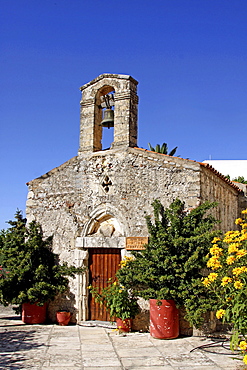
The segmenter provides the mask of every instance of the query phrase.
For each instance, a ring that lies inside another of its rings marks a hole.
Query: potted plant
[[[59,325],[64,326],[68,325],[70,321],[72,314],[67,310],[60,310],[56,312],[56,318]]]
[[[137,302],[137,298],[132,295],[130,290],[129,291],[116,280],[109,279],[106,287],[101,290],[101,293],[97,287],[89,286],[89,290],[97,302],[103,303],[109,311],[111,317],[117,321],[117,327],[119,331],[127,332],[131,330],[131,326],[132,320],[135,317],[139,310],[139,307]]]
[[[194,325],[199,326],[202,319],[202,313],[210,309],[210,302],[201,283],[202,276],[201,272],[210,242],[218,231],[211,231],[216,221],[207,211],[216,204],[207,202],[189,212],[185,210],[184,203],[177,199],[165,210],[159,200],[153,201],[154,217],[152,221],[151,216],[146,217],[147,225],[150,236],[149,241],[144,250],[132,252],[134,258],[128,260],[126,264],[116,272],[119,283],[132,290],[134,295],[150,301],[150,332],[152,336],[159,338],[173,338],[178,336],[179,332],[178,320],[179,320],[177,307],[184,307],[186,311],[186,318]],[[163,320],[157,323],[157,319]]]
[[[40,323],[45,321],[46,315],[46,308],[47,302],[54,299],[57,294],[63,292],[68,289],[68,276],[74,277],[76,273],[82,272],[84,268],[69,267],[66,263],[59,265],[58,256],[52,252],[52,237],[44,239],[41,227],[37,222],[32,222],[27,226],[26,221],[19,210],[15,216],[15,221],[9,221],[10,228],[0,233],[0,258],[1,264],[9,273],[5,279],[0,279],[0,303],[4,305],[14,304],[19,306],[17,310],[22,311],[22,320],[26,323]]]

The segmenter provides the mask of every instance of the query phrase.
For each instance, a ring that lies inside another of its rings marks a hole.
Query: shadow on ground
[[[25,352],[32,349],[36,349],[42,345],[35,342],[35,335],[36,331],[31,329],[29,330],[25,329],[25,331],[18,328],[18,324],[17,326],[10,326],[4,330],[1,326],[0,333],[0,369],[20,369],[27,368],[25,365],[25,361],[28,359],[25,356]]]

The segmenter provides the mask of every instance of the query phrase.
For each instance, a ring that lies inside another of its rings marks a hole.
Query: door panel
[[[118,270],[121,259],[121,250],[117,248],[89,248],[89,280],[90,284],[94,287],[98,287],[100,292],[107,284],[107,280],[112,277],[114,277],[117,270]],[[89,319],[92,320],[106,321],[110,321],[110,317],[108,312],[102,304],[95,302],[95,301],[91,294],[89,296]]]

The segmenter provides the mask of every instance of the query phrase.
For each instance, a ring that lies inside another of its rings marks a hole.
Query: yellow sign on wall
[[[148,242],[148,237],[126,237],[126,250],[141,250],[145,249],[145,246]]]

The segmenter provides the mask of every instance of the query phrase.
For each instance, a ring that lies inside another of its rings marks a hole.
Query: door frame
[[[107,282],[109,278],[114,277],[116,272],[119,268],[119,264],[122,258],[121,249],[117,248],[89,248],[88,271],[89,285],[97,286],[101,289],[107,286]],[[92,296],[88,291],[88,316],[89,320],[98,321],[110,321],[110,317],[108,312],[104,307],[100,307],[100,304],[96,302],[92,297]],[[93,281],[95,278],[96,284]]]

